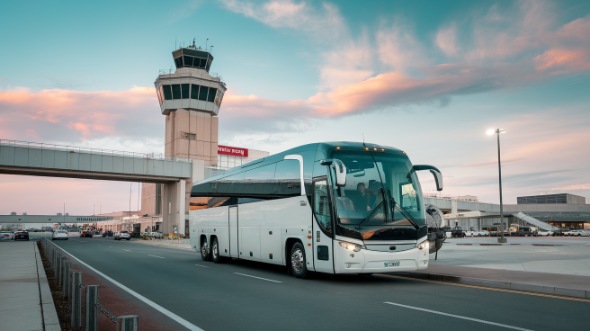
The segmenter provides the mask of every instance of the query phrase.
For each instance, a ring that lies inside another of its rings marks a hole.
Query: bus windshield
[[[373,152],[353,153],[345,151],[334,151],[333,158],[342,160],[346,167],[346,185],[342,187],[334,187],[334,195],[337,217],[336,223],[341,235],[356,237],[360,239],[368,240],[416,239],[426,233],[425,221],[421,190],[416,174],[411,171],[411,164],[405,155]]]

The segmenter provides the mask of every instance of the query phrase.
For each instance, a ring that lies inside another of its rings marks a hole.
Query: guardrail
[[[133,315],[117,316],[112,313],[99,302],[99,285],[84,285],[82,282],[82,272],[72,270],[72,263],[67,261],[66,255],[64,251],[52,242],[45,238],[41,240],[41,250],[56,278],[58,286],[63,294],[63,298],[71,302],[71,310],[70,327],[74,330],[82,330],[82,311],[85,311],[85,331],[98,331],[98,312],[103,313],[109,320],[115,324],[115,331],[138,331],[138,315]],[[86,289],[85,300],[82,300],[82,295],[83,289]]]

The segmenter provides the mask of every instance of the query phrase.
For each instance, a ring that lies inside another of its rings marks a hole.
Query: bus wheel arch
[[[305,248],[301,241],[296,239],[290,239],[287,243],[288,250],[286,251],[288,255],[287,260],[287,264],[290,274],[298,278],[304,278],[308,276],[309,272],[307,268],[307,259],[305,253]]]
[[[207,238],[205,235],[201,235],[200,240],[200,249],[201,257],[203,261],[210,261],[211,259],[211,252],[209,247]]]

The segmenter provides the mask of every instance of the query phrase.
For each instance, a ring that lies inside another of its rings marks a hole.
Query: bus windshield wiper
[[[375,206],[376,207],[372,209],[371,213],[358,224],[355,228],[357,229],[361,229],[361,225],[369,220],[373,218],[373,217],[381,207],[383,205],[384,201],[385,200],[381,200],[381,202]]]
[[[391,209],[392,221],[394,218],[393,216],[396,209],[397,210],[418,230],[420,228],[416,221],[415,221],[409,213],[398,204],[396,203],[394,199],[391,195],[389,191],[389,190],[386,191],[387,197],[391,205]]]

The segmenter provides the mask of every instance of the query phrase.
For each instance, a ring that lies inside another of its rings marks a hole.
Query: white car
[[[123,239],[130,240],[131,236],[131,234],[127,231],[118,231],[120,232],[115,232],[114,239],[115,240],[121,240]]]
[[[3,231],[1,232],[0,233],[0,240],[12,240],[14,235],[13,232],[9,231]]]
[[[52,236],[52,240],[68,240],[68,232],[64,230],[57,230],[55,231],[54,231]]]
[[[471,237],[473,237],[477,235],[477,231],[471,230],[467,230],[469,231],[465,231],[465,235]]]
[[[477,231],[476,235],[479,236],[490,236],[490,232],[486,230],[479,230],[481,231]]]
[[[566,232],[565,231],[564,235],[569,236],[590,236],[590,232],[583,230],[571,230]]]
[[[163,238],[163,234],[160,232],[149,232],[148,234],[150,237],[159,239]]]
[[[554,231],[548,230],[540,230],[537,232],[537,236],[552,236],[554,235]]]

